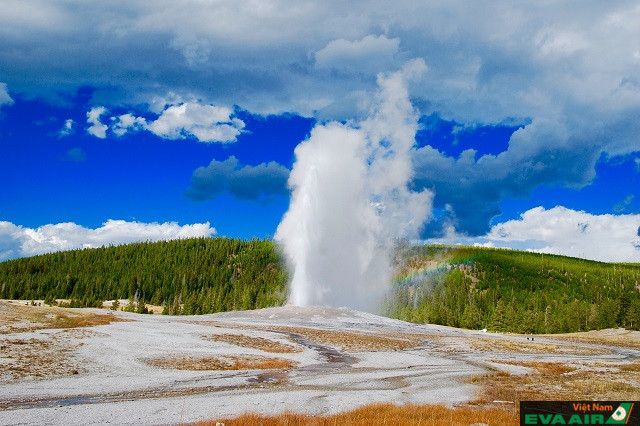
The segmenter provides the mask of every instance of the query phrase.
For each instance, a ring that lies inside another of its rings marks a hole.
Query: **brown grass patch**
[[[53,336],[53,338],[45,340],[32,338],[28,339],[17,339],[5,338],[0,341],[0,382],[11,382],[26,378],[48,378],[78,374],[81,368],[71,355],[78,345],[68,343],[68,336]]]
[[[550,335],[545,335],[544,338],[555,339],[559,339],[579,343],[586,343],[590,344],[611,346],[627,348],[640,349],[640,331],[617,329],[606,329],[604,330],[597,330],[586,332],[571,333]]]
[[[106,314],[98,314],[87,312],[80,312],[63,308],[42,306],[29,306],[10,302],[2,301],[0,304],[0,334],[16,333],[44,329],[88,327],[92,326],[103,325],[118,321],[128,321],[114,315]]]
[[[215,334],[206,337],[208,340],[221,341],[237,345],[243,347],[248,347],[271,353],[297,353],[302,352],[302,349],[296,346],[275,341],[259,337],[254,337],[238,334]]]
[[[332,426],[336,425],[359,426],[382,425],[408,425],[441,426],[462,425],[467,426],[474,423],[484,423],[490,425],[519,425],[519,418],[515,409],[507,410],[497,408],[485,409],[471,407],[451,408],[440,405],[412,405],[372,404],[339,414],[321,416],[289,413],[272,416],[268,416],[249,413],[232,419],[219,419],[196,423],[201,426],[213,426],[217,423],[222,423],[226,426],[246,425],[275,426]]]
[[[577,370],[576,367],[565,365],[567,364],[552,362],[521,361],[503,360],[495,360],[490,360],[491,362],[503,364],[520,366],[527,367],[535,370],[539,373],[543,375],[560,375]]]
[[[191,320],[182,322],[193,324],[203,325],[221,328],[226,328],[272,332],[282,332],[299,334],[312,341],[319,344],[339,347],[344,350],[350,352],[359,352],[392,351],[416,347],[421,345],[423,341],[433,335],[427,334],[395,333],[393,337],[389,337],[371,333],[360,332],[346,332],[305,327],[294,327],[280,326],[239,324],[227,323],[219,321],[197,321]]]
[[[477,338],[468,338],[473,349],[481,351],[495,351],[516,352],[525,354],[529,353],[540,354],[551,354],[584,355],[593,355],[610,354],[611,352],[605,349],[595,348],[585,348],[568,345],[541,343],[505,339]]]
[[[640,360],[637,360],[632,363],[628,364],[621,364],[616,367],[618,367],[620,371],[627,372],[631,372],[640,373]]]
[[[392,338],[374,334],[335,331],[329,330],[315,329],[303,327],[279,327],[278,330],[301,335],[319,344],[339,347],[343,350],[351,352],[397,351],[418,346],[421,344],[419,340],[400,338]]]
[[[171,368],[181,370],[201,371],[218,370],[239,370],[262,369],[291,369],[296,367],[298,363],[285,359],[254,356],[236,356],[227,355],[223,356],[207,356],[195,357],[191,356],[154,358],[145,360],[149,365],[164,368]]]
[[[561,363],[543,362],[496,361],[504,364],[519,365],[535,369],[538,374],[513,375],[502,371],[473,377],[471,382],[479,386],[479,393],[475,404],[490,404],[496,401],[509,401],[515,404],[522,400],[638,400],[640,396],[640,389],[637,385],[640,381],[640,367],[637,372],[633,364],[607,364],[605,369],[605,363],[583,364],[578,368]],[[623,374],[619,374],[624,368],[629,369]]]
[[[435,345],[435,351],[450,353],[471,352],[489,353],[498,352],[529,354],[555,354],[578,355],[602,355],[609,354],[612,352],[604,348],[586,348],[572,345],[535,342],[523,340],[515,336],[511,339],[507,338],[479,337],[471,336],[424,336],[426,340]]]

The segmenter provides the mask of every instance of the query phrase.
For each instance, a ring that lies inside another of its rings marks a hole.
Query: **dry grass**
[[[278,330],[302,335],[308,339],[319,344],[339,347],[343,350],[351,352],[397,351],[418,346],[421,344],[419,340],[404,338],[392,338],[374,334],[347,332],[343,332],[302,327],[281,327],[276,329]]]
[[[605,349],[597,348],[586,348],[568,345],[543,343],[507,339],[487,338],[477,338],[469,337],[453,338],[450,337],[441,339],[444,341],[455,339],[463,344],[468,343],[473,351],[488,352],[511,352],[525,354],[556,354],[579,355],[599,355],[610,354],[611,352]]]
[[[144,360],[150,365],[163,368],[171,368],[181,370],[203,371],[216,370],[240,370],[263,369],[291,369],[296,367],[298,363],[285,359],[254,356],[238,356],[226,355],[224,356],[206,356],[196,357],[192,356],[170,357],[155,358]]]
[[[622,364],[617,366],[621,372],[629,372],[640,373],[640,360],[637,360],[632,363],[628,364]]]
[[[561,339],[566,341],[570,341],[578,343],[583,343],[621,347],[627,348],[640,349],[640,331],[620,329],[606,329],[602,330],[584,332],[549,335],[543,336],[550,339]]]
[[[12,302],[0,301],[0,334],[7,334],[38,330],[41,329],[62,329],[103,325],[118,321],[126,321],[111,314],[97,314],[86,312],[80,312],[63,308],[43,306],[29,306]]]
[[[177,320],[177,322],[186,324],[190,324],[199,325],[218,328],[241,329],[259,329],[254,326],[247,326],[239,324],[231,323],[226,323],[221,321],[213,320]]]
[[[428,337],[427,335],[411,335],[407,333],[397,333],[397,337],[389,337],[376,334],[327,330],[304,327],[275,327],[267,325],[241,325],[216,321],[194,321],[192,320],[183,322],[214,327],[262,331],[278,331],[299,334],[316,343],[324,345],[339,347],[343,350],[350,352],[359,352],[392,351],[412,348],[421,345],[421,341]]]
[[[271,353],[297,353],[302,352],[302,349],[292,344],[287,344],[259,337],[253,337],[240,334],[215,334],[207,337],[207,339],[215,341],[221,341],[237,345],[243,347],[248,347]]]
[[[536,370],[536,374],[514,375],[501,371],[480,376],[474,376],[471,381],[479,387],[479,394],[475,404],[490,404],[496,401],[509,401],[515,404],[522,400],[638,400],[640,396],[640,389],[637,385],[640,381],[640,369],[636,363],[631,364],[595,363],[590,365],[585,363],[578,368],[561,363],[545,362],[494,361],[499,363],[524,366]]]
[[[524,361],[500,360],[493,359],[495,360],[490,360],[491,362],[503,364],[521,366],[526,367],[535,370],[540,374],[545,375],[559,375],[571,372],[577,370],[577,368],[572,366],[567,365],[562,363],[550,362]]]
[[[510,352],[526,353],[555,354],[585,355],[608,354],[611,352],[609,350],[597,348],[585,348],[573,346],[531,342],[527,341],[518,341],[502,339],[474,339],[470,341],[474,349],[482,351],[487,351],[496,350]]]
[[[226,426],[246,425],[259,426],[329,426],[340,425],[355,426],[388,425],[400,426],[407,425],[441,426],[462,425],[467,426],[475,423],[491,425],[519,425],[518,413],[514,409],[506,410],[497,408],[483,409],[473,407],[451,408],[440,405],[405,405],[401,406],[390,404],[372,404],[347,412],[331,415],[319,416],[289,413],[272,416],[266,416],[248,413],[234,419],[219,419],[197,423],[201,426],[212,426],[222,423]]]
[[[51,339],[21,339],[3,338],[0,342],[0,382],[11,382],[26,378],[49,378],[79,374],[82,369],[78,363],[71,355],[78,345],[69,343],[69,336],[56,336]]]

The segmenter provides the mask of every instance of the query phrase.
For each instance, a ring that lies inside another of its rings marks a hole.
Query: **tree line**
[[[398,244],[394,254],[397,277],[381,307],[382,314],[408,321],[439,324],[465,328],[524,333],[558,333],[617,327],[640,329],[640,265],[603,263],[561,256],[489,248]],[[198,238],[150,243],[143,243],[61,252],[7,261],[0,263],[0,299],[43,300],[51,305],[57,299],[65,299],[70,307],[98,307],[106,300],[129,299],[126,309],[145,313],[145,304],[162,305],[164,314],[203,314],[224,311],[280,306],[285,303],[287,295],[287,275],[279,248],[272,241],[220,238]]]
[[[69,299],[68,307],[98,307],[106,300],[129,299],[142,307],[146,304],[163,305],[166,314],[199,314],[282,305],[285,301],[287,276],[277,246],[270,241],[254,240],[247,241],[225,238],[196,238],[180,240],[142,243],[60,252],[13,260],[0,263],[0,299],[43,299],[50,304],[56,299]]]
[[[603,263],[567,257],[509,250],[470,247],[422,246],[405,246],[397,260],[398,275],[406,273],[408,269],[427,262],[438,263],[435,273],[419,275],[411,281],[396,281],[390,294],[383,304],[383,312],[392,317],[415,322],[425,322],[474,329],[486,328],[493,331],[525,333],[559,333],[618,327],[640,330],[640,265]]]

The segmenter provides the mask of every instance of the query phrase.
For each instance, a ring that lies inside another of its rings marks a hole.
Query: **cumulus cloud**
[[[537,241],[545,245],[534,250],[540,252],[566,255],[590,259],[607,261],[640,262],[640,239],[637,232],[640,221],[640,215],[594,215],[581,211],[576,211],[562,207],[557,207],[547,210],[541,207],[537,207],[522,214],[520,219],[509,221],[493,227],[487,238],[497,241],[510,242]]]
[[[422,115],[436,114],[461,125],[494,124],[508,121],[527,126],[513,138],[505,155],[475,160],[470,157],[451,158],[427,149],[416,152],[417,186],[436,189],[435,207],[453,206],[447,220],[471,235],[484,235],[504,196],[525,196],[539,184],[580,187],[591,182],[597,157],[621,155],[638,150],[640,130],[640,86],[637,75],[640,53],[637,45],[628,41],[640,39],[640,8],[637,1],[607,2],[588,0],[578,12],[571,2],[540,3],[500,0],[488,3],[463,1],[431,2],[366,0],[345,5],[334,0],[302,3],[285,0],[259,5],[226,0],[216,2],[117,0],[108,5],[78,0],[50,3],[5,1],[0,19],[0,63],[4,64],[3,79],[14,91],[54,98],[81,85],[108,88],[93,95],[104,106],[140,104],[173,91],[177,98],[202,99],[204,104],[236,105],[255,114],[290,112],[327,119],[363,116],[362,94],[375,90],[376,81],[361,74],[400,68],[407,59],[423,57],[430,70],[419,83],[412,85],[410,96]],[[156,134],[171,138],[192,137],[205,141],[232,140],[243,127],[232,120],[196,126],[197,106],[180,111],[175,100],[155,128]],[[38,55],[23,55],[25,44],[38,50]],[[104,124],[96,122],[96,134],[105,134]],[[441,177],[450,174],[453,179],[447,186]],[[433,163],[439,174],[426,170]]]
[[[47,5],[14,1],[5,2],[0,22],[1,63],[10,65],[2,72],[12,89],[54,96],[62,90],[76,88],[80,84],[115,88],[103,96],[122,103],[141,103],[172,90],[263,114],[285,112],[307,114],[326,109],[359,91],[375,89],[375,79],[362,79],[358,72],[339,79],[327,78],[326,67],[351,67],[361,65],[396,70],[409,58],[424,58],[432,70],[410,93],[425,114],[438,110],[444,117],[462,123],[496,123],[508,117],[531,118],[565,112],[574,107],[584,108],[581,113],[607,121],[620,112],[638,108],[637,66],[640,61],[637,46],[627,41],[640,39],[640,9],[635,2],[588,2],[578,14],[570,3],[554,3],[553,7],[542,7],[539,3],[498,1],[487,4],[462,1],[432,2],[395,1],[392,6],[379,0],[364,1],[345,5],[334,0],[301,5],[288,0],[258,7],[229,0],[212,3],[160,0],[152,4],[140,0],[116,1],[107,8],[99,3],[87,5],[77,0]],[[38,47],[41,54],[25,57],[19,53],[24,43]]]
[[[330,41],[325,47],[315,53],[316,66],[322,68],[326,68],[350,72],[367,72],[375,74],[386,70],[394,66],[395,58],[399,48],[400,39],[396,38],[390,39],[383,35],[378,36],[368,35],[360,40],[350,41],[343,39],[338,39]]]
[[[157,119],[149,121],[143,117],[136,116],[131,113],[110,117],[111,125],[107,126],[100,122],[100,116],[107,112],[105,107],[95,107],[87,114],[88,122],[93,125],[87,131],[98,138],[105,138],[108,128],[119,138],[129,132],[146,130],[162,138],[169,139],[181,139],[192,137],[199,141],[208,143],[217,142],[234,142],[244,127],[244,122],[233,116],[233,112],[230,108],[201,103],[196,101],[164,105]]]
[[[75,133],[74,124],[74,120],[70,119],[66,119],[63,125],[63,126],[58,133],[58,137],[63,137],[71,135]]]
[[[499,204],[506,197],[528,197],[534,189],[542,184],[561,185],[577,188],[589,184],[595,176],[595,164],[606,149],[606,138],[615,135],[618,131],[602,129],[600,122],[588,123],[574,117],[571,123],[555,118],[539,118],[513,133],[507,150],[497,155],[487,154],[477,159],[475,150],[463,151],[458,158],[450,157],[428,145],[414,151],[413,159],[416,172],[414,184],[418,187],[427,187],[435,190],[435,207],[442,209],[448,204],[449,208],[426,232],[425,236],[433,236],[442,230],[442,224],[454,224],[459,232],[474,236],[482,235],[489,230],[491,219],[500,214]]]
[[[208,61],[211,49],[206,40],[199,38],[193,34],[184,33],[180,33],[171,41],[170,46],[182,53],[189,66],[192,67],[197,65],[206,63]]]
[[[87,123],[90,126],[86,129],[88,133],[98,138],[105,139],[108,126],[101,122],[100,117],[108,111],[105,107],[100,106],[98,107],[93,107],[87,114]]]
[[[165,109],[157,119],[147,125],[147,129],[158,136],[169,139],[182,139],[191,135],[202,142],[233,142],[244,127],[244,122],[237,118],[232,118],[233,111],[228,108],[202,104],[194,102],[186,102],[178,105],[172,105]]]
[[[5,83],[0,83],[0,106],[5,105],[9,105],[13,104],[13,100],[10,96],[8,92],[7,84]]]
[[[175,222],[153,223],[129,222],[121,220],[109,220],[100,227],[93,230],[73,223],[50,224],[35,228],[22,227],[6,221],[0,221],[0,261],[20,257],[36,255],[56,251],[124,244],[143,241],[155,241],[197,237],[208,237],[215,234],[216,230],[210,226],[209,222],[181,226]]]
[[[409,58],[423,57],[431,66],[433,72],[411,93],[458,122],[497,122],[507,117],[532,117],[552,108],[576,102],[595,110],[638,107],[637,88],[633,83],[640,55],[631,40],[638,40],[640,11],[636,2],[588,2],[578,14],[570,3],[562,2],[546,8],[535,2],[499,2],[471,4],[461,0],[445,2],[416,2],[399,0],[390,5],[379,0],[369,0],[345,5],[334,0],[303,4],[286,0],[258,7],[228,0],[212,3],[159,0],[152,5],[140,0],[114,2],[108,7],[73,0],[44,6],[41,2],[30,4],[13,0],[4,3],[0,21],[1,60],[6,66],[5,80],[14,90],[54,93],[79,83],[123,89],[110,94],[128,102],[143,102],[151,96],[178,89],[259,113],[314,111],[317,102],[333,103],[355,90],[373,89],[376,81],[363,82],[357,73],[338,82],[328,79],[312,62],[334,66],[351,61],[364,50],[371,53],[363,62],[365,66],[370,57],[382,57],[385,70],[390,60],[396,69]],[[38,47],[42,55],[24,58],[19,47],[25,43]]]
[[[228,192],[240,199],[255,200],[265,200],[274,195],[288,195],[287,181],[290,172],[287,168],[275,162],[264,163],[254,166],[240,164],[236,157],[232,156],[223,161],[212,160],[208,166],[199,168],[194,171],[191,180],[191,186],[185,191],[185,195],[195,200],[204,200],[212,198],[221,193]]]
[[[618,215],[595,215],[558,206],[548,210],[541,207],[533,208],[522,214],[520,218],[495,225],[487,234],[480,237],[470,238],[457,234],[453,230],[443,238],[427,240],[433,242],[499,247],[505,247],[544,253],[557,254],[609,262],[640,262],[640,214]]]
[[[0,261],[19,257],[22,255],[21,246],[21,237],[24,235],[23,228],[17,226],[12,223],[4,221],[0,221]]]
[[[142,117],[136,117],[130,113],[126,113],[118,116],[119,117],[112,117],[112,122],[111,129],[116,136],[122,136],[129,131],[138,131],[146,128],[147,124],[146,120]]]

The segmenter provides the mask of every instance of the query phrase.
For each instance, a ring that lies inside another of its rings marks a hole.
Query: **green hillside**
[[[280,256],[274,243],[259,240],[245,241],[222,238],[202,238],[148,243],[144,243],[62,252],[8,261],[0,263],[0,299],[72,299],[71,306],[98,306],[105,300],[120,298],[141,299],[146,303],[167,306],[166,313],[200,314],[239,309],[251,309],[284,304],[286,297],[286,273],[280,262]]]
[[[486,328],[490,330],[524,333],[558,333],[617,327],[640,329],[640,264],[611,264],[566,257],[508,250],[469,247],[419,246],[404,245],[398,249],[396,256],[397,272],[391,295],[383,303],[383,312],[389,316],[415,322],[424,322],[475,329]]]
[[[565,257],[506,250],[469,247],[415,246],[399,244],[395,254],[396,276],[389,295],[382,304],[382,313],[388,316],[416,322],[424,322],[468,328],[527,333],[556,333],[616,327],[640,329],[640,264],[610,264]],[[282,305],[286,299],[286,273],[277,247],[273,242],[259,240],[245,241],[222,238],[203,238],[68,251],[20,259],[0,263],[0,299],[72,299],[70,306],[98,306],[105,300],[128,298],[166,307],[165,314],[198,314]]]

